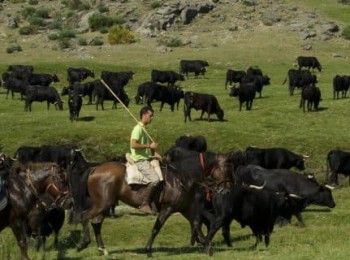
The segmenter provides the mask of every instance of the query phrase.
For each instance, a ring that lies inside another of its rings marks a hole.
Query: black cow
[[[139,100],[141,99],[140,96],[143,96],[143,99],[146,101],[148,106],[152,107],[151,103],[155,100],[161,102],[160,108],[160,112],[161,111],[165,103],[169,104],[172,112],[173,110],[174,112],[174,107],[176,103],[178,108],[178,106],[180,99],[184,97],[184,95],[183,91],[179,88],[175,86],[163,86],[156,83],[151,82],[148,82],[144,83],[139,86],[138,93],[136,99]]]
[[[312,56],[300,56],[296,58],[297,65],[298,63],[299,70],[303,67],[305,67],[309,69],[309,71],[311,67],[313,69],[311,70],[318,69],[319,73],[320,71],[321,73],[322,67],[317,58]]]
[[[166,83],[169,85],[173,85],[178,81],[183,81],[185,80],[184,76],[180,74],[173,71],[165,71],[157,70],[153,69],[151,72],[151,81],[155,83],[158,82],[162,83]]]
[[[64,209],[55,205],[49,194],[45,194],[39,197],[41,202],[35,208],[34,206],[28,215],[27,222],[27,235],[32,236],[36,239],[36,248],[38,251],[42,245],[45,251],[45,245],[46,239],[50,234],[54,233],[54,245],[56,249],[58,245],[58,238],[59,232],[63,225],[65,218],[65,213]],[[46,203],[44,206],[42,202]]]
[[[327,158],[327,169],[326,178],[327,182],[331,184],[333,186],[337,186],[338,184],[338,174],[342,174],[345,176],[349,176],[349,184],[350,182],[350,152],[342,151],[344,150],[340,150],[336,149],[338,150],[332,150],[328,153]],[[331,172],[331,174],[330,178],[328,178],[329,172],[329,168]]]
[[[238,97],[240,105],[239,106],[239,110],[240,112],[245,101],[246,105],[246,110],[251,110],[252,108],[253,101],[255,97],[256,93],[256,89],[255,84],[250,82],[251,83],[241,83],[239,87],[235,87],[231,88],[229,95],[230,96]]]
[[[21,146],[15,151],[14,158],[20,163],[26,165],[33,162],[53,162],[57,163],[61,167],[65,169],[67,168],[70,158],[72,152],[79,150],[77,145],[69,144],[65,144],[63,145],[54,145],[32,146]]]
[[[284,148],[277,147],[273,148],[265,148],[247,147],[245,151],[246,161],[247,164],[258,165],[264,168],[269,169],[289,169],[294,167],[300,170],[304,170],[305,168],[304,162],[307,157],[308,156],[296,154]]]
[[[16,78],[19,79],[25,80],[29,80],[30,77],[34,70],[33,66],[31,65],[9,65],[7,71],[11,72],[11,75]]]
[[[94,72],[86,68],[81,67],[77,68],[69,67],[67,70],[67,79],[70,85],[72,85],[76,82],[81,82],[87,78],[90,77],[94,78],[95,77]]]
[[[21,99],[22,101],[26,90],[30,85],[27,80],[21,79],[19,79],[13,76],[12,74],[6,72],[2,74],[2,79],[4,82],[3,88],[7,89],[6,98],[7,99],[10,92],[11,92],[12,98],[13,100],[14,96],[14,92],[22,94],[21,95]]]
[[[175,146],[183,148],[189,150],[200,152],[200,153],[203,152],[207,151],[207,143],[205,137],[201,135],[195,136],[187,135],[186,135],[178,137],[175,142]]]
[[[336,75],[333,79],[333,97],[334,99],[339,98],[339,92],[341,92],[342,96],[340,97],[345,98],[346,98],[347,92],[350,86],[350,76],[344,76]]]
[[[78,82],[74,83],[73,88],[73,90],[77,91],[82,97],[87,96],[88,96],[88,100],[89,99],[87,104],[92,104],[93,98],[93,97],[95,93],[96,86],[100,84],[100,80],[93,80],[95,81],[85,82]],[[63,94],[63,89],[62,92]]]
[[[180,63],[180,72],[181,74],[185,74],[188,79],[188,73],[193,73],[195,74],[195,78],[197,78],[199,74],[202,74],[204,77],[206,70],[205,66],[209,66],[209,64],[207,61],[201,60],[181,60]]]
[[[120,87],[123,88],[127,85],[129,81],[133,79],[133,75],[136,74],[132,71],[116,72],[106,71],[102,71],[101,74],[101,78],[109,87],[114,88]]]
[[[218,120],[223,121],[224,117],[224,111],[221,109],[217,99],[214,95],[196,93],[194,92],[186,92],[184,95],[184,122],[186,122],[187,118],[191,121],[191,109],[193,108],[196,110],[201,110],[201,114],[200,119],[201,120],[205,112],[208,114],[208,120],[210,123],[210,115],[212,114],[216,114],[218,119]]]
[[[48,86],[52,83],[55,82],[59,82],[59,79],[57,75],[55,74],[39,73],[41,74],[33,73],[32,73],[28,80],[29,84],[32,85]]]
[[[300,224],[304,225],[302,217],[300,213],[308,205],[312,204],[334,208],[335,204],[330,187],[326,185],[320,184],[316,181],[314,177],[302,175],[287,169],[267,169],[254,165],[250,165],[246,166],[239,166],[234,174],[234,178],[238,184],[247,184],[251,185],[262,186],[266,189],[275,192],[283,192],[289,194],[293,194],[297,197],[304,200],[299,212],[295,214]]]
[[[31,111],[32,101],[37,101],[41,102],[46,101],[47,103],[47,108],[49,111],[50,104],[54,104],[56,108],[56,109],[63,110],[63,102],[60,97],[58,92],[55,88],[50,86],[44,88],[40,86],[29,86],[25,91],[25,111]]]
[[[81,110],[83,99],[82,101],[83,95],[81,92],[79,88],[74,88],[69,94],[68,103],[70,116],[70,120],[73,122],[78,120],[80,111]],[[77,82],[73,84],[81,84]]]
[[[288,75],[287,77],[282,84],[285,84],[288,78],[289,84],[289,94],[293,96],[294,89],[297,88],[302,88],[305,86],[309,85],[313,85],[317,83],[317,79],[316,75],[311,74],[309,70],[299,70],[291,69],[288,71]]]
[[[227,85],[228,83],[231,87],[232,85],[232,83],[240,83],[244,76],[245,77],[247,75],[245,71],[238,70],[234,70],[228,69],[226,73],[225,89],[227,89]]]
[[[104,100],[113,100],[113,104],[112,109],[116,109],[117,108],[117,104],[120,100],[127,108],[129,104],[129,98],[123,87],[120,85],[108,85],[112,91],[119,99],[119,100],[107,89],[101,81],[95,81],[95,89],[94,89],[96,97],[96,109],[97,111],[100,104],[103,111],[104,109]]]
[[[265,246],[267,247],[270,242],[270,235],[272,234],[276,220],[280,216],[287,219],[291,219],[291,217],[295,211],[295,201],[289,196],[283,193],[279,194],[265,190],[259,190],[238,185],[234,185],[225,192],[213,192],[212,198],[212,202],[215,213],[214,220],[210,220],[210,226],[207,238],[207,246],[210,246],[211,241],[218,229],[222,226],[224,239],[227,245],[231,247],[230,232],[230,223],[235,219],[242,227],[249,226],[256,238],[256,243],[250,248],[255,250],[259,242],[264,237]]]
[[[309,86],[305,86],[302,90],[300,104],[300,109],[301,107],[303,108],[303,112],[305,112],[305,104],[307,100],[307,109],[308,111],[312,110],[312,105],[316,111],[317,109],[318,111],[319,103],[322,99],[321,98],[321,92],[319,88],[313,85],[307,85]]]
[[[265,86],[270,85],[270,78],[266,75],[250,75],[250,77],[247,73],[247,76],[243,77],[241,80],[241,84],[252,83],[254,84],[255,91],[259,93],[259,98],[261,98],[261,93],[264,85]]]
[[[256,67],[249,67],[247,70],[247,75],[248,77],[255,76],[263,76],[262,70],[260,68]]]

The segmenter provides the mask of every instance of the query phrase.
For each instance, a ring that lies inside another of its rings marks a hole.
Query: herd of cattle
[[[145,103],[151,106],[152,102],[159,101],[162,109],[165,103],[169,105],[173,112],[175,105],[179,106],[180,99],[184,99],[184,121],[191,120],[191,109],[200,110],[202,119],[204,113],[208,114],[209,122],[211,114],[216,114],[218,120],[223,120],[224,113],[215,95],[191,92],[185,92],[179,87],[175,85],[178,81],[183,81],[189,78],[189,73],[193,73],[196,78],[200,75],[205,75],[209,62],[202,60],[180,60],[179,73],[171,70],[167,71],[152,69],[151,74],[151,80],[140,84],[137,89],[137,93],[135,97],[136,104]],[[71,120],[77,120],[83,103],[82,97],[89,96],[88,105],[95,101],[97,111],[100,107],[104,110],[104,100],[113,100],[113,108],[116,108],[118,102],[122,102],[125,106],[129,105],[130,100],[124,88],[133,77],[135,73],[131,71],[116,72],[108,71],[102,71],[99,79],[95,79],[91,81],[84,81],[88,78],[95,78],[94,72],[84,67],[75,68],[69,67],[67,71],[67,79],[69,86],[62,89],[61,95],[69,95],[68,102]],[[10,65],[7,71],[2,74],[3,87],[7,89],[6,99],[11,91],[12,96],[17,91],[25,101],[25,111],[31,111],[33,101],[46,102],[48,110],[51,103],[59,109],[63,110],[63,102],[56,88],[51,85],[59,80],[56,74],[35,73],[32,65]],[[295,88],[302,88],[300,106],[304,112],[306,103],[308,111],[313,108],[317,110],[322,99],[320,89],[316,86],[317,78],[310,70],[316,69],[321,73],[322,67],[316,57],[305,57],[301,56],[296,59],[299,69],[290,69],[284,83],[288,82],[289,95],[293,95]],[[262,73],[261,69],[250,67],[246,71],[229,69],[226,73],[225,90],[229,84],[231,88],[229,96],[239,97],[239,111],[245,102],[247,111],[251,109],[257,92],[261,98],[263,86],[270,85],[270,78]],[[335,75],[333,79],[333,87],[334,99],[339,97],[339,92],[344,99],[350,86],[350,76],[340,75]],[[109,86],[111,90],[106,89],[105,84]],[[233,84],[239,83],[238,87]]]
[[[327,156],[327,172],[324,183],[320,183],[312,176],[299,173],[305,170],[305,162],[308,156],[297,154],[284,148],[264,148],[248,147],[243,151],[236,151],[227,153],[231,167],[226,168],[230,173],[232,186],[230,192],[226,192],[221,189],[211,194],[211,201],[201,214],[203,224],[212,225],[213,232],[207,233],[210,240],[219,228],[223,229],[224,240],[230,247],[230,223],[234,220],[238,221],[242,226],[249,226],[256,237],[256,242],[253,247],[257,246],[258,242],[264,237],[265,245],[269,244],[272,231],[275,224],[289,223],[293,214],[297,218],[301,226],[305,226],[301,214],[308,205],[312,204],[332,208],[336,205],[332,195],[332,189],[338,185],[338,175],[350,176],[350,153],[339,150],[331,150]],[[77,145],[70,144],[64,145],[22,146],[18,148],[13,157],[19,163],[26,165],[37,162],[55,162],[69,174],[69,166],[76,157],[71,154],[82,153]],[[57,244],[57,237],[65,219],[65,211],[54,204],[47,208],[43,207],[35,207],[28,216],[28,234],[36,236],[41,242],[37,244],[39,249],[41,243],[45,243],[45,238],[54,231],[55,237],[55,244]],[[207,150],[206,139],[202,136],[181,136],[175,141],[175,146],[201,153]],[[51,199],[46,196],[40,199],[48,205],[52,204]],[[1,154],[0,167],[1,171],[5,155]],[[125,156],[120,156],[116,160],[126,162]],[[90,167],[99,163],[86,163]],[[331,176],[327,175],[330,169]],[[297,172],[292,170],[297,168]],[[85,157],[81,154],[81,158]],[[87,169],[79,169],[83,171]]]

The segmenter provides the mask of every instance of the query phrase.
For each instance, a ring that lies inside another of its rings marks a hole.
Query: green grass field
[[[349,149],[349,98],[333,100],[332,81],[335,74],[350,74],[349,59],[340,57],[333,57],[333,52],[345,56],[349,54],[349,43],[341,39],[313,43],[312,52],[302,51],[303,42],[282,28],[263,27],[254,33],[242,31],[239,35],[220,38],[214,30],[204,36],[198,35],[205,47],[196,49],[188,47],[174,48],[172,52],[160,53],[156,51],[154,39],[143,39],[137,44],[122,46],[85,47],[91,58],[80,58],[73,50],[67,52],[40,50],[24,45],[25,52],[9,55],[1,51],[0,68],[2,74],[10,64],[33,64],[36,72],[56,73],[61,80],[56,86],[59,91],[67,85],[66,72],[67,67],[86,67],[94,71],[97,78],[102,70],[119,71],[132,70],[136,73],[133,80],[125,87],[132,102],[128,108],[137,118],[141,105],[136,105],[133,98],[140,83],[150,80],[150,73],[153,68],[177,70],[181,59],[207,59],[210,64],[205,78],[190,79],[180,83],[184,90],[214,94],[225,112],[225,122],[198,120],[200,111],[192,111],[192,122],[184,123],[183,106],[182,101],[178,111],[172,112],[166,104],[160,113],[158,103],[154,103],[155,117],[148,131],[159,144],[159,153],[163,153],[183,134],[205,135],[210,151],[221,152],[243,149],[250,145],[258,147],[284,147],[298,153],[309,155],[306,165],[306,172],[315,174],[319,181],[323,183],[326,170],[326,155],[332,148]],[[128,151],[130,132],[135,123],[128,113],[119,105],[117,110],[112,110],[112,101],[105,101],[105,111],[96,111],[94,105],[83,105],[79,122],[70,122],[67,102],[63,111],[56,111],[52,105],[48,112],[45,103],[33,103],[31,112],[24,112],[24,103],[17,94],[14,99],[6,99],[5,89],[0,86],[0,144],[3,152],[12,156],[19,145],[32,145],[74,143],[80,146],[87,159],[91,161],[109,160]],[[348,259],[350,225],[349,220],[349,185],[347,179],[341,178],[340,187],[332,192],[337,205],[333,210],[310,205],[303,214],[306,225],[305,229],[298,227],[295,220],[287,227],[276,227],[271,237],[271,245],[267,248],[261,243],[256,251],[247,250],[255,241],[248,228],[243,229],[235,222],[231,227],[233,247],[228,249],[223,243],[220,232],[214,238],[214,259]],[[111,255],[105,259],[142,259],[147,258],[143,251],[156,216],[145,216],[135,210],[123,210],[118,219],[106,219],[102,230],[105,243]],[[317,56],[323,66],[323,71],[317,74],[322,95],[319,111],[303,113],[299,108],[300,90],[296,90],[294,96],[289,96],[286,84],[282,84],[295,59],[299,55]],[[209,258],[202,254],[199,246],[190,247],[190,226],[181,215],[173,215],[166,223],[154,243],[154,259],[200,259]],[[243,69],[257,65],[271,78],[271,85],[263,88],[262,98],[254,101],[252,111],[238,111],[238,100],[228,96],[228,90],[224,90],[225,74],[228,68]],[[35,252],[32,246],[28,252],[32,259],[101,259],[97,252],[95,240],[85,251],[75,252],[75,244],[79,242],[80,226],[72,226],[65,224],[60,235],[59,251],[53,249],[51,237],[47,242],[47,252]],[[305,5],[327,15],[344,23],[350,22],[344,12],[350,10],[337,4],[330,4],[326,1],[308,1]],[[10,230],[6,229],[0,233],[0,259],[18,259],[18,249]],[[303,5],[305,1],[293,1]]]

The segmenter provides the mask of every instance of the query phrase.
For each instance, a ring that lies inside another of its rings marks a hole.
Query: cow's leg
[[[165,207],[167,208],[162,208],[154,225],[152,230],[150,238],[149,238],[145,249],[148,257],[151,257],[152,255],[152,245],[153,243],[155,238],[160,231],[165,222],[173,212],[171,207]]]
[[[300,212],[296,212],[298,213],[295,213],[295,216],[297,219],[300,227],[305,227],[305,222],[304,224],[303,218]]]
[[[202,120],[203,116],[205,111],[203,109],[201,112],[200,120]]]
[[[222,233],[224,240],[227,245],[227,246],[231,247],[232,245],[230,237],[230,228],[231,220],[225,220],[222,225]]]

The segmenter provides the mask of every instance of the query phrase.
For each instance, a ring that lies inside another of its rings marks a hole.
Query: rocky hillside
[[[95,39],[101,39],[100,44],[110,44],[106,40],[106,30],[93,31],[89,22],[90,17],[96,14],[107,17],[111,17],[121,25],[133,31],[138,38],[149,37],[157,38],[181,34],[183,44],[190,43],[186,36],[192,33],[203,34],[216,30],[221,33],[223,37],[236,34],[243,30],[260,30],[262,26],[280,28],[282,27],[294,34],[302,40],[326,40],[341,36],[341,27],[333,21],[328,20],[313,12],[308,12],[297,6],[283,0],[207,0],[203,1],[195,0],[158,1],[154,0],[104,0],[63,0],[59,1],[47,0],[38,1],[34,0],[6,0],[0,2],[0,37],[3,48],[23,42],[31,42],[39,47],[59,48],[57,41],[52,37],[51,41],[47,40],[49,36],[67,28],[75,33],[67,47],[74,48],[82,43],[82,39],[91,46]],[[28,33],[24,30],[31,27],[35,28]],[[37,16],[42,19],[33,19]],[[309,48],[307,43],[304,48]]]

